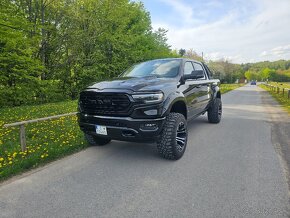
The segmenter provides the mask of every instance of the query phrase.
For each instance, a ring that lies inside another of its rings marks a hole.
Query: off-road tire
[[[221,121],[222,113],[222,103],[220,98],[215,98],[211,106],[208,110],[207,113],[208,117],[208,121],[211,123],[219,123]]]
[[[93,146],[102,146],[108,144],[111,140],[112,139],[108,139],[99,137],[85,133],[85,137],[88,143]]]
[[[160,155],[166,159],[175,160],[176,160],[180,159],[183,155],[185,151],[187,143],[187,122],[185,118],[182,114],[178,113],[170,113],[166,118],[159,140],[157,142],[157,148]],[[180,142],[181,141],[177,142],[177,135],[180,136],[181,132],[177,132],[179,128],[180,124],[184,124],[184,130],[185,128],[184,134],[185,138],[183,148],[184,149],[180,150],[181,148]]]

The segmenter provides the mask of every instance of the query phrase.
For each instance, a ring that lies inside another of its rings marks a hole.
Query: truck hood
[[[134,92],[152,91],[163,90],[172,89],[174,86],[176,90],[176,88],[177,78],[158,78],[154,76],[149,76],[151,77],[133,78],[120,78],[114,79],[110,81],[105,81],[97,83],[87,88],[92,89],[96,89],[100,90],[109,89],[123,89],[130,90]]]

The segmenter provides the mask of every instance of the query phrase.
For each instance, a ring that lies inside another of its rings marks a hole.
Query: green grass
[[[269,87],[265,85],[261,84],[262,85],[258,85],[262,88],[268,91],[288,112],[290,115],[290,98],[289,100],[286,92],[285,92],[283,97],[281,90],[280,93],[278,93],[274,91],[271,90],[270,87]],[[284,83],[283,86],[287,88],[287,86],[287,84],[290,89],[290,85],[289,84]],[[273,84],[271,85],[275,85],[277,84]]]
[[[0,181],[24,171],[38,166],[82,149],[87,146],[84,140],[83,135],[79,129],[76,116],[63,117],[55,120],[40,122],[26,125],[27,152],[21,152],[21,149],[19,139],[19,127],[7,128],[3,128],[4,124],[10,123],[18,121],[44,117],[71,112],[75,112],[77,109],[77,101],[65,101],[67,102],[54,103],[35,106],[25,106],[0,109]]]
[[[246,84],[242,84],[242,83],[240,84],[222,84],[220,85],[221,91],[222,94],[230,91],[245,85]]]
[[[270,85],[278,86],[282,88],[290,88],[290,82],[269,82]]]

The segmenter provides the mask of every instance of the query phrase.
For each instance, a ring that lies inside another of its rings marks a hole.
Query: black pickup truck
[[[221,95],[219,87],[219,80],[211,79],[211,73],[208,67],[203,63],[193,60],[181,58],[171,58],[152,60],[134,65],[127,70],[117,78],[110,81],[105,81],[97,83],[87,88],[80,93],[78,118],[80,127],[89,143],[93,145],[104,145],[108,143],[113,139],[116,140],[140,142],[157,142],[158,151],[164,158],[176,160],[182,157],[186,148],[187,142],[187,121],[207,112],[209,123],[219,123],[221,119],[222,111]]]

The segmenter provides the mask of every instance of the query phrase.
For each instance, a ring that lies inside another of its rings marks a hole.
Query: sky
[[[199,54],[203,53],[206,60],[217,60],[223,58],[235,63],[243,63],[263,61],[269,60],[270,61],[283,59],[290,60],[290,0],[142,0],[145,6],[146,10],[150,12],[153,28],[158,29],[159,27],[167,29],[168,44],[170,44],[172,49],[193,49]]]

